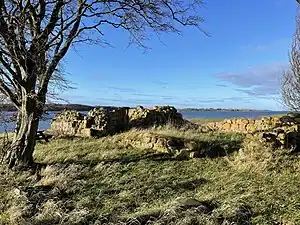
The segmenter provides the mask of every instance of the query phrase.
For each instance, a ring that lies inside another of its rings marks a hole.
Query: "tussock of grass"
[[[36,176],[26,172],[15,173],[6,171],[0,167],[0,224],[136,224],[146,224],[165,225],[170,224],[175,225],[209,224],[213,225],[230,224],[299,224],[300,218],[299,196],[300,176],[300,158],[296,155],[291,155],[285,150],[274,150],[254,140],[249,139],[242,143],[245,136],[233,133],[199,133],[196,129],[188,130],[180,130],[168,126],[144,130],[133,130],[113,136],[96,139],[54,139],[48,144],[39,143],[35,153],[35,161],[45,164],[40,173],[41,179],[36,181]],[[224,157],[212,158],[196,158],[188,160],[175,160],[171,158],[158,158],[151,149],[134,149],[125,142],[126,138],[142,138],[141,132],[146,132],[197,141],[217,142],[239,150]],[[202,204],[194,207],[182,208],[179,203],[188,198],[196,199]]]

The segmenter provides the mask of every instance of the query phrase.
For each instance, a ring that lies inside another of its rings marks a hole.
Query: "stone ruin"
[[[99,137],[116,133],[133,128],[145,128],[157,125],[164,125],[170,123],[174,125],[182,125],[187,122],[183,119],[181,114],[177,112],[176,108],[171,106],[158,106],[151,108],[144,108],[140,106],[134,108],[123,107],[117,108],[95,108],[88,112],[88,116],[85,116],[79,112],[72,110],[66,110],[56,115],[54,119],[52,120],[49,132],[56,136],[70,136],[93,137]]]
[[[128,115],[129,111],[129,108],[127,108],[123,107],[123,108],[110,109],[102,108],[95,108],[89,111],[86,120],[90,120],[90,127],[87,127],[97,132],[101,136],[117,133],[126,130],[128,126],[129,119]]]
[[[300,151],[300,115],[292,113],[281,117],[263,117],[260,119],[248,119],[244,118],[240,119],[227,119],[223,121],[219,122],[212,122],[207,124],[207,126],[216,131],[229,132],[237,132],[246,134],[246,136],[251,137],[255,137],[264,142],[271,143],[273,147],[278,148],[287,148],[293,151]]]
[[[295,118],[291,116],[284,116],[282,117],[263,117],[260,119],[249,119],[245,118],[235,119],[225,119],[224,121],[218,122],[211,122],[207,124],[210,127],[215,130],[229,132],[227,131],[246,133],[250,133],[258,131],[265,131],[274,129],[280,127],[290,127],[290,126],[298,124],[299,121]]]
[[[277,148],[288,148],[294,151],[300,151],[300,115],[292,114],[280,117],[264,117],[260,119],[248,119],[244,118],[236,119],[229,119],[219,122],[213,122],[209,123],[205,126],[197,125],[189,122],[183,119],[181,114],[177,112],[176,108],[169,106],[158,106],[151,108],[144,108],[139,106],[135,108],[122,107],[120,108],[95,108],[88,112],[87,116],[73,110],[66,110],[58,114],[51,123],[51,127],[49,131],[55,136],[69,136],[92,137],[100,137],[115,134],[133,128],[145,128],[154,126],[164,125],[169,123],[181,128],[195,128],[200,132],[212,132],[214,131],[243,133],[249,136],[257,138],[261,141],[270,143]],[[162,139],[160,137],[159,140],[153,148],[162,148],[159,145]],[[149,142],[149,148],[153,142]]]
[[[150,127],[156,125],[164,125],[169,123],[177,125],[183,125],[184,121],[181,114],[177,112],[176,108],[175,107],[165,106],[156,106],[152,108],[144,108],[140,106],[139,106],[134,109],[130,109],[128,114],[129,120],[129,128],[133,128],[138,127],[145,128]]]
[[[77,111],[73,110],[66,110],[61,113],[55,116],[51,123],[51,127],[49,131],[54,135],[61,136],[74,136],[80,134],[84,135],[87,131],[86,132],[86,128],[90,126],[90,122],[86,119],[84,115]]]

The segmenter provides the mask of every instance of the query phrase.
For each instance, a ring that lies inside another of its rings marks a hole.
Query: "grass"
[[[41,170],[40,179],[29,172],[10,173],[0,166],[0,224],[128,224],[183,225],[206,224],[216,225],[229,224],[300,224],[300,197],[299,193],[300,179],[300,158],[296,155],[290,155],[284,150],[275,151],[253,139],[246,139],[241,135],[233,133],[200,133],[196,130],[180,130],[170,127],[162,127],[145,130],[134,130],[113,136],[96,139],[54,139],[48,144],[38,143],[35,153],[35,161],[48,165]],[[224,157],[204,158],[196,158],[188,160],[178,160],[172,157],[164,157],[150,149],[134,149],[124,141],[133,137],[139,138],[145,132],[190,140],[217,143],[221,146],[229,146],[236,150]],[[196,199],[200,203],[195,207],[179,207],[186,199]]]

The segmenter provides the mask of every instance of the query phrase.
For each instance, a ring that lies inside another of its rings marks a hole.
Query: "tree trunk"
[[[16,122],[19,123],[16,128],[17,128],[15,132],[14,138],[12,142],[11,147],[7,152],[5,160],[9,168],[27,168],[33,166],[33,153],[36,141],[36,135],[38,128],[39,123],[39,119],[36,100],[32,97],[26,95],[22,97],[22,106],[18,112],[18,118]]]
[[[22,114],[21,116],[21,111],[18,111],[17,114],[15,124],[15,128],[14,132],[15,136],[16,137],[19,131],[21,124]]]

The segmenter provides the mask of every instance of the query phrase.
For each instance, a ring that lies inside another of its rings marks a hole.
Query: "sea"
[[[284,114],[288,112],[284,111],[183,111],[179,113],[181,113],[185,119],[201,118],[205,119],[206,118],[212,119],[241,118],[254,118],[252,119],[258,118],[262,116],[268,116],[278,114]],[[49,128],[50,127],[50,123],[51,121],[58,112],[48,112],[48,114],[40,121],[39,128],[40,130],[44,130]],[[8,122],[4,123],[0,123],[0,133],[7,131],[8,132],[13,131],[15,124],[12,122],[9,123]],[[8,118],[14,114],[13,112],[6,112],[4,115],[5,118]],[[82,112],[83,114],[87,114],[87,112]]]

